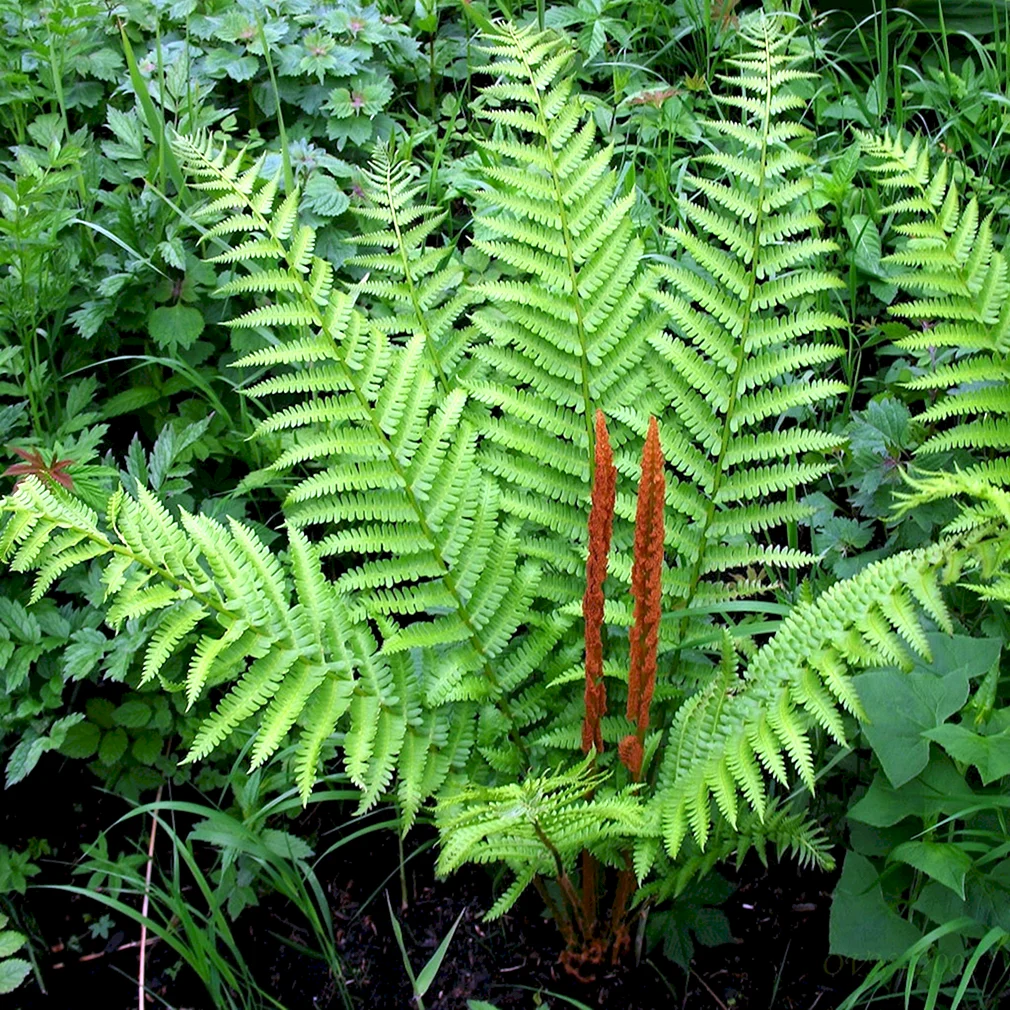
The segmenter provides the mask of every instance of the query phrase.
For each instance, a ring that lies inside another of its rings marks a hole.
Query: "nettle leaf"
[[[117,725],[127,728],[134,729],[142,728],[149,723],[151,716],[151,709],[145,702],[138,700],[131,700],[124,703],[114,710],[113,717]]]
[[[10,994],[25,980],[32,968],[29,962],[20,958],[12,958],[0,962],[0,995]]]
[[[259,60],[254,56],[240,54],[225,48],[213,50],[206,55],[203,62],[204,71],[210,76],[219,78],[225,76],[239,82],[250,80],[255,76],[259,68]]]
[[[348,208],[350,200],[332,177],[317,172],[312,175],[305,186],[302,197],[302,206],[311,212],[326,217],[335,217],[340,215]]]
[[[148,334],[160,347],[170,350],[177,348],[184,350],[190,348],[202,333],[205,324],[203,315],[199,310],[191,306],[179,304],[171,306],[159,306],[153,310],[148,320]]]
[[[99,749],[98,756],[102,763],[106,765],[113,765],[125,754],[129,741],[127,735],[123,729],[117,728],[103,735]]]
[[[124,65],[124,61],[122,53],[110,48],[101,48],[83,57],[78,57],[77,68],[82,72],[106,82],[118,82],[121,78],[121,72]]]

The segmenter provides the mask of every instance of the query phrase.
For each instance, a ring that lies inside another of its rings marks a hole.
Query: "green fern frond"
[[[436,807],[436,820],[442,841],[436,871],[444,876],[468,862],[480,864],[503,862],[514,870],[517,880],[485,917],[489,919],[503,914],[518,899],[525,887],[538,875],[554,876],[562,870],[569,871],[584,848],[605,849],[609,838],[634,836],[646,828],[642,805],[632,787],[617,792],[601,790],[602,776],[592,774],[589,758],[572,769],[527,777],[524,782],[494,787],[468,786],[442,797]]]
[[[418,169],[408,162],[397,160],[391,151],[380,145],[363,175],[365,204],[354,208],[365,227],[355,244],[381,251],[352,256],[346,261],[369,272],[357,287],[363,296],[373,296],[387,312],[372,312],[372,323],[388,336],[405,339],[422,334],[430,366],[444,391],[451,389],[450,379],[466,350],[470,337],[457,325],[470,299],[461,286],[462,272],[451,246],[433,246],[428,244],[447,215],[435,206],[417,202],[425,187],[417,181]]]
[[[666,317],[669,332],[651,337],[653,382],[665,402],[662,431],[668,457],[681,474],[680,498],[671,502],[680,514],[668,535],[687,577],[683,593],[688,607],[704,580],[757,562],[772,567],[810,562],[801,552],[737,547],[740,536],[752,537],[801,518],[794,502],[775,500],[821,478],[831,467],[823,455],[842,446],[844,440],[783,419],[844,392],[843,382],[798,376],[804,370],[829,364],[843,354],[841,346],[824,338],[847,323],[827,308],[829,295],[842,282],[821,266],[820,258],[836,246],[816,234],[822,223],[805,205],[811,188],[810,157],[793,142],[809,137],[804,127],[782,121],[785,114],[804,105],[791,86],[812,76],[797,68],[789,34],[774,17],[763,17],[743,25],[748,51],[730,61],[737,71],[720,79],[739,94],[718,96],[719,103],[742,114],[742,122],[709,123],[710,128],[734,140],[737,147],[698,160],[718,174],[687,177],[697,196],[681,200],[682,224],[669,230],[678,252],[677,262],[656,268],[662,286],[651,296]]]
[[[477,283],[473,289],[487,303],[472,313],[473,324],[482,338],[471,351],[487,373],[470,386],[473,397],[501,416],[487,426],[481,449],[481,461],[503,484],[503,506],[529,523],[583,531],[593,448],[593,416],[598,408],[610,417],[635,406],[645,377],[638,365],[655,325],[646,301],[651,282],[630,217],[635,195],[622,196],[610,165],[611,151],[596,146],[594,121],[574,89],[568,45],[557,34],[499,25],[484,45],[494,82],[482,90],[488,101],[480,114],[492,125],[477,199],[473,244],[501,269],[501,279]]]
[[[1010,449],[1010,398],[1005,394],[1010,376],[1010,261],[994,240],[991,214],[982,217],[976,198],[964,200],[947,161],[931,162],[927,145],[916,137],[907,147],[898,139],[888,141],[859,133],[861,148],[871,159],[870,170],[899,198],[883,210],[896,216],[895,231],[904,239],[882,262],[901,268],[891,281],[909,297],[891,304],[888,312],[921,328],[896,342],[902,349],[930,354],[929,371],[908,383],[909,388],[941,395],[916,418],[931,427],[935,422],[952,421],[924,441],[916,451],[922,455],[963,447],[1003,453]]]
[[[348,652],[349,625],[341,615],[344,603],[322,576],[316,552],[293,530],[294,579],[250,528],[233,520],[228,527],[182,511],[174,518],[152,494],[141,487],[135,499],[120,489],[109,500],[107,524],[64,492],[51,490],[31,476],[2,505],[7,515],[2,542],[13,563],[38,570],[37,585],[48,586],[80,562],[98,560],[106,590],[106,622],[116,630],[126,620],[142,620],[149,636],[142,667],[142,680],[160,676],[171,658],[191,650],[184,687],[190,705],[207,690],[231,684],[212,715],[201,725],[186,760],[195,761],[207,755],[250,717],[258,717],[259,729],[252,760],[259,765],[277,751],[307,707],[318,710],[319,696],[327,695],[327,722],[309,726],[302,745],[299,785],[306,796],[316,773],[315,756],[350,701],[354,672],[363,658]]]
[[[765,771],[783,783],[789,780],[786,761],[811,789],[814,773],[808,736],[818,726],[839,741],[844,737],[838,711],[862,712],[847,670],[907,663],[913,654],[928,658],[928,647],[920,621],[920,612],[949,632],[952,626],[939,589],[940,572],[956,547],[950,543],[892,557],[872,565],[853,578],[835,585],[813,602],[796,607],[769,642],[753,655],[742,678],[725,671],[677,711],[660,773],[655,801],[662,821],[664,842],[675,858],[689,832],[704,850],[713,819],[712,803],[732,825],[736,821],[736,795],[743,795],[749,807],[762,817],[767,801],[762,782]]]

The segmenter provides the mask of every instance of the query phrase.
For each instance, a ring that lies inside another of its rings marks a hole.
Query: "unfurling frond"
[[[493,787],[468,786],[443,797],[436,808],[436,820],[442,840],[437,867],[438,874],[448,874],[468,862],[478,863],[503,862],[515,873],[516,882],[485,916],[490,919],[499,917],[511,907],[536,876],[570,873],[580,852],[588,848],[605,851],[612,839],[632,837],[646,827],[641,803],[630,787],[620,792],[599,792],[590,799],[586,798],[601,782],[601,776],[592,774],[588,757],[573,769],[524,778],[523,782]]]

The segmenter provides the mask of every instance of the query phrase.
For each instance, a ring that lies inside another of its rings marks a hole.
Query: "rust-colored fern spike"
[[[599,754],[603,749],[601,719],[606,710],[606,692],[603,674],[602,628],[604,617],[604,583],[606,579],[616,494],[616,473],[604,414],[596,411],[595,472],[591,496],[591,508],[589,520],[589,549],[586,573],[586,588],[583,603],[583,613],[585,625],[585,709],[582,733],[582,748],[587,754],[593,746]]]
[[[628,705],[626,717],[636,725],[636,733],[625,738],[619,748],[620,756],[634,779],[638,779],[641,769],[643,740],[649,721],[649,711],[654,691],[661,604],[661,579],[664,556],[664,525],[665,491],[664,461],[655,417],[650,419],[642,460],[642,468],[637,502],[631,591],[634,598],[633,624],[631,632]]]

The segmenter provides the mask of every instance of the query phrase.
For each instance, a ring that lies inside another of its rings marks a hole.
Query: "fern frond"
[[[675,506],[680,513],[669,534],[687,574],[684,597],[688,607],[707,576],[732,572],[737,565],[797,565],[811,560],[799,552],[737,545],[741,536],[752,538],[798,517],[798,508],[775,500],[821,478],[831,467],[822,456],[842,444],[837,438],[784,418],[812,408],[845,390],[843,382],[799,376],[802,370],[828,365],[842,354],[841,346],[824,338],[847,323],[826,307],[826,298],[842,282],[821,266],[820,257],[836,247],[817,235],[821,220],[805,204],[812,185],[809,156],[793,142],[806,136],[804,128],[782,121],[785,114],[801,105],[793,84],[811,77],[796,66],[800,58],[792,54],[790,35],[773,16],[748,21],[743,30],[750,48],[732,61],[737,71],[720,79],[739,94],[719,96],[719,102],[742,115],[742,123],[727,121],[707,125],[736,142],[736,147],[698,160],[719,173],[713,177],[695,173],[687,179],[697,196],[681,200],[682,224],[669,230],[678,254],[677,262],[656,268],[661,287],[651,297],[666,318],[669,332],[651,337],[650,367],[656,387],[668,405],[662,416],[663,440],[685,486],[696,485],[704,497],[696,500],[689,490]]]
[[[910,655],[929,656],[919,613],[946,628],[951,626],[939,590],[940,572],[956,547],[951,542],[901,554],[870,566],[852,579],[834,585],[813,602],[797,606],[770,641],[754,654],[741,679],[727,669],[676,713],[654,800],[662,820],[665,845],[675,858],[689,832],[704,850],[712,824],[712,798],[722,814],[733,824],[735,797],[739,793],[761,817],[767,805],[761,781],[765,770],[784,783],[789,776],[784,757],[807,785],[813,788],[813,768],[808,736],[818,726],[840,741],[843,729],[837,710],[861,711],[847,670],[906,662]]]
[[[348,654],[349,625],[339,617],[343,603],[321,573],[318,557],[296,532],[291,533],[295,581],[250,528],[234,520],[227,527],[181,510],[176,518],[143,487],[134,498],[120,489],[110,499],[106,526],[90,511],[66,494],[45,488],[36,478],[26,478],[2,506],[7,515],[2,544],[47,586],[74,566],[95,559],[103,569],[108,624],[116,630],[126,620],[141,620],[149,635],[142,668],[142,681],[161,675],[171,658],[182,655],[200,631],[190,656],[184,688],[190,705],[206,691],[230,682],[232,686],[200,729],[186,760],[199,760],[217,746],[247,719],[258,715],[261,729],[253,750],[253,762],[260,763],[276,752],[324,679],[330,686],[326,736],[330,735],[350,696],[353,674],[362,659]],[[299,784],[306,795],[316,771],[313,757],[324,740],[318,724],[308,729]]]
[[[574,553],[580,554],[593,453],[593,418],[598,408],[609,418],[636,406],[644,377],[638,367],[654,324],[647,301],[650,282],[630,217],[634,194],[622,197],[610,165],[611,151],[596,146],[594,122],[573,87],[568,46],[557,34],[500,25],[484,45],[494,83],[484,90],[491,106],[481,113],[492,125],[476,210],[473,244],[502,269],[501,279],[475,284],[475,292],[487,302],[471,318],[481,338],[471,353],[486,366],[486,375],[470,386],[472,395],[501,416],[488,425],[481,447],[481,461],[503,484],[503,506],[530,523],[563,525],[579,533]],[[571,586],[572,599],[581,597],[581,588]]]
[[[932,161],[926,143],[915,137],[907,147],[898,139],[881,139],[859,133],[860,146],[871,159],[870,170],[899,198],[883,210],[896,215],[895,231],[905,238],[882,262],[902,268],[892,280],[908,297],[889,306],[890,314],[921,325],[921,331],[899,340],[897,345],[912,352],[929,352],[928,372],[908,383],[909,388],[941,395],[916,418],[926,424],[950,421],[916,449],[920,455],[964,447],[999,453],[1010,451],[1010,399],[1005,394],[1010,374],[1010,260],[994,241],[991,214],[982,217],[976,198],[963,198],[946,160]],[[957,360],[935,350],[953,348]]]
[[[363,174],[366,205],[354,209],[366,228],[357,238],[357,245],[387,250],[380,253],[359,253],[346,261],[369,272],[357,287],[363,296],[374,296],[378,304],[387,309],[389,314],[373,313],[373,323],[390,337],[405,339],[422,334],[430,368],[445,392],[451,388],[450,380],[469,344],[467,333],[457,326],[469,299],[460,288],[462,273],[451,248],[427,244],[447,215],[435,206],[416,202],[425,186],[417,183],[418,169],[408,162],[397,160],[393,152],[380,145]]]

